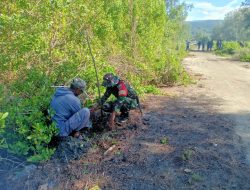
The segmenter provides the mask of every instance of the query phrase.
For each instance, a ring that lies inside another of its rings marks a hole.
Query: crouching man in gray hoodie
[[[68,136],[73,133],[73,137],[81,138],[79,131],[80,130],[85,127],[89,127],[90,126],[90,122],[89,120],[90,116],[90,112],[88,108],[82,108],[82,106],[80,100],[77,96],[78,96],[84,92],[86,88],[86,82],[79,78],[74,78],[69,88],[57,88],[57,89],[54,95],[50,104],[51,107],[54,115],[52,115],[52,119],[56,124],[57,128],[59,128],[59,136],[64,137],[64,136]]]

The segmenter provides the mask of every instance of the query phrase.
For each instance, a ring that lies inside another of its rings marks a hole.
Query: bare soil
[[[250,77],[249,62],[244,64],[223,58],[207,53],[193,52],[182,62],[197,82],[187,87],[179,86],[161,89],[165,95],[157,96],[148,96],[143,103],[143,110],[144,114],[142,119],[138,111],[132,112],[130,120],[125,126],[117,126],[116,130],[97,133],[86,142],[90,144],[81,156],[73,159],[55,159],[39,165],[28,165],[15,163],[5,160],[12,169],[6,170],[6,165],[0,164],[0,178],[0,189],[88,189],[97,185],[102,189],[146,190],[177,189],[250,189],[250,150],[249,145],[250,127]],[[72,154],[78,153],[76,149]]]

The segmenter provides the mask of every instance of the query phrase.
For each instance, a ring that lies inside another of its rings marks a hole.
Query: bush
[[[240,61],[245,62],[250,62],[250,48],[246,48],[242,49],[240,52],[239,50],[239,55]]]
[[[54,150],[48,148],[48,144],[53,136],[57,134],[57,128],[53,124],[48,126],[46,122],[46,118],[43,112],[48,107],[50,99],[51,94],[51,90],[45,89],[45,85],[44,83],[48,82],[43,74],[34,69],[27,74],[26,77],[12,83],[10,89],[14,89],[15,94],[7,99],[6,100],[8,104],[9,116],[9,122],[2,134],[5,142],[5,147],[9,149],[10,152],[20,155],[26,155],[29,161],[35,161],[48,160],[53,153]]]
[[[47,126],[43,110],[47,108],[54,90],[51,85],[68,85],[70,80],[77,76],[86,80],[91,99],[87,101],[87,107],[94,102],[97,96],[96,78],[92,60],[86,39],[88,35],[94,57],[97,64],[99,80],[107,72],[115,72],[124,79],[129,81],[141,95],[145,93],[159,93],[155,85],[162,83],[181,81],[183,77],[178,76],[184,71],[180,63],[185,54],[184,47],[180,47],[180,51],[175,50],[177,38],[179,43],[184,44],[184,25],[182,24],[185,19],[185,5],[171,5],[166,13],[166,2],[162,0],[156,3],[152,0],[148,1],[140,0],[131,2],[119,0],[101,1],[83,1],[79,0],[71,1],[60,0],[56,1],[39,1],[35,6],[32,0],[18,2],[10,1],[0,1],[1,12],[0,17],[1,36],[0,41],[0,76],[1,84],[0,112],[9,112],[9,116],[2,134],[5,143],[5,147],[14,153],[27,156],[29,161],[47,160],[52,155],[54,150],[48,148],[48,143],[56,132],[55,125]],[[170,18],[171,13],[176,15],[175,19]],[[104,88],[100,87],[103,93]]]
[[[235,54],[237,50],[241,49],[241,48],[238,42],[235,42],[231,41],[229,42],[223,42],[223,48],[221,50],[217,49],[216,48],[216,53],[220,55],[224,55],[226,54],[231,55]]]
[[[223,45],[223,49],[219,50],[217,48],[216,53],[216,54],[223,55],[234,55],[235,58],[241,60],[239,61],[243,61],[247,62],[250,61],[250,48],[249,44],[250,42],[245,42],[244,44],[246,45],[243,47],[242,48],[238,42],[224,42]]]

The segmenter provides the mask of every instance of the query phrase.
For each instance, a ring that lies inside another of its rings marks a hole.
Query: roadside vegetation
[[[212,36],[213,39],[220,39],[224,40],[223,45],[223,49],[219,50],[216,50],[216,53],[222,55],[233,55],[233,56],[241,61],[245,61],[249,63],[250,59],[250,10],[249,5],[243,4],[244,5],[240,8],[227,14],[225,17],[224,21],[216,27],[214,28]]]
[[[192,30],[192,37],[196,42],[200,41],[205,43],[206,46],[207,42],[213,40],[213,48],[216,54],[220,55],[231,56],[237,60],[248,62],[250,61],[250,7],[249,9],[250,4],[248,0],[241,4],[243,5],[238,9],[234,10],[230,12],[225,16],[224,20],[218,20],[214,21],[208,20],[207,21],[191,22]],[[222,48],[215,47],[218,40],[222,40]]]
[[[140,94],[157,92],[157,85],[177,82],[184,83],[188,82],[189,78],[180,63],[185,54],[184,47],[187,32],[184,22],[188,6],[174,1],[157,1],[151,0],[125,1],[119,0],[91,1],[71,0],[17,1],[2,0],[0,4],[1,9],[0,24],[0,112],[7,113],[1,115],[0,138],[1,148],[6,148],[10,152],[27,157],[29,161],[48,160],[55,150],[49,148],[48,144],[57,131],[54,126],[47,126],[44,112],[47,108],[54,90],[53,85],[68,85],[72,78],[78,76],[87,81],[89,98],[85,105],[90,106],[97,97],[97,92],[95,72],[86,39],[88,38],[97,64],[99,79],[105,72],[114,72],[131,83]]]
[[[223,49],[216,49],[215,52],[216,54],[221,55],[228,55],[232,56],[236,59],[238,59],[243,62],[250,62],[250,42],[245,42],[243,47],[240,42],[230,41],[226,42],[223,42]]]

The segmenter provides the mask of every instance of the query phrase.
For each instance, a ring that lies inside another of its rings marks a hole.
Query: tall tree
[[[216,27],[215,28],[213,32],[213,37],[220,37],[225,40],[232,40],[239,41],[237,40],[244,41],[248,41],[250,38],[250,9],[247,7],[243,7],[228,13],[225,17],[223,23]]]
[[[244,0],[246,1],[242,2],[242,6],[250,6],[250,0]]]

